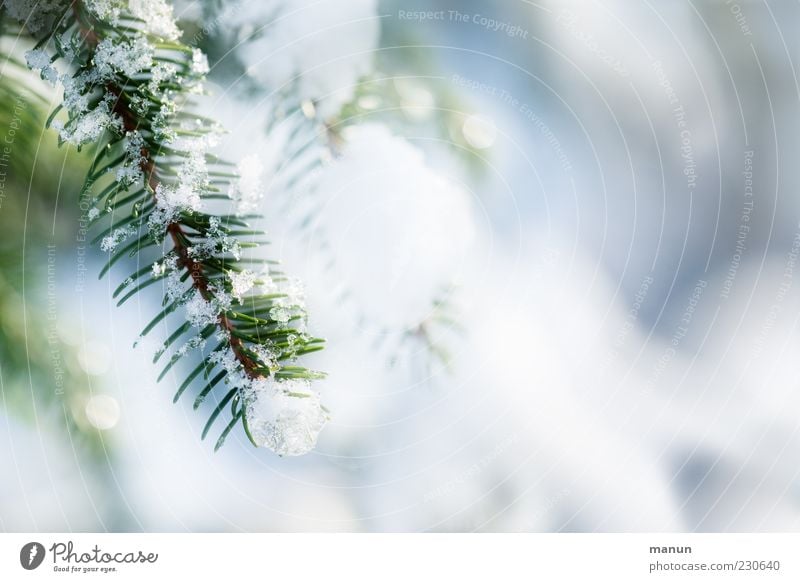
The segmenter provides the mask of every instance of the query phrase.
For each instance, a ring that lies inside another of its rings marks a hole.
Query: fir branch
[[[195,379],[205,383],[195,402],[195,409],[222,382],[222,396],[202,432],[203,439],[229,402],[232,416],[218,440],[215,451],[238,421],[254,445],[267,447],[282,455],[304,454],[312,448],[327,416],[309,382],[322,374],[295,365],[296,358],[320,349],[323,341],[307,334],[302,285],[265,265],[260,273],[249,269],[259,258],[245,256],[246,250],[259,247],[258,232],[246,220],[258,196],[253,182],[230,170],[230,165],[209,153],[221,129],[215,122],[191,114],[191,96],[200,92],[208,67],[204,54],[181,43],[169,6],[162,0],[138,1],[134,4],[112,0],[75,0],[38,48],[26,54],[28,65],[51,83],[64,86],[63,114],[50,119],[61,140],[79,148],[94,142],[95,157],[80,195],[93,203],[88,216],[94,226],[106,220],[106,227],[98,238],[109,257],[101,277],[123,258],[137,256],[160,246],[166,252],[123,282],[114,293],[115,297],[137,282],[119,302],[160,280],[165,284],[163,308],[141,334],[145,335],[183,307],[187,320],[165,341],[164,351],[193,329],[198,332],[177,348],[158,379],[162,379],[177,361],[195,349],[202,352],[211,336],[219,343],[203,357],[202,374],[193,372],[177,393],[182,394]],[[208,205],[226,193],[236,207],[233,215],[206,211]],[[56,68],[56,60],[71,67],[66,73]],[[41,47],[52,46],[55,55]]]

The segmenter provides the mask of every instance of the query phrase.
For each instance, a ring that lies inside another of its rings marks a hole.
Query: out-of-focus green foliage
[[[72,244],[77,216],[75,200],[59,196],[59,192],[77,189],[88,164],[83,156],[73,151],[58,150],[55,137],[44,129],[48,106],[48,88],[20,62],[23,47],[13,29],[3,28],[0,32],[0,232],[0,399],[4,413],[17,419],[64,431],[77,450],[99,460],[109,452],[98,431],[86,420],[85,407],[90,394],[90,381],[78,364],[78,347],[65,342],[58,326],[56,287],[55,250]]]

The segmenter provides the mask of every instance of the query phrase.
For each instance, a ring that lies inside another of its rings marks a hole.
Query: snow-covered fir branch
[[[297,365],[296,358],[321,349],[324,341],[308,334],[302,284],[275,269],[274,263],[253,254],[262,234],[248,224],[259,198],[258,168],[246,159],[238,167],[211,154],[222,128],[215,121],[192,114],[192,96],[202,93],[208,62],[201,51],[183,44],[170,7],[164,0],[87,0],[71,2],[16,0],[5,4],[9,15],[29,25],[27,29],[41,41],[26,56],[27,64],[45,80],[63,89],[63,101],[50,119],[62,142],[94,151],[94,159],[81,195],[92,203],[87,217],[100,232],[95,239],[109,255],[101,276],[123,258],[138,255],[142,267],[121,283],[114,293],[121,303],[157,282],[164,286],[163,308],[144,329],[143,336],[181,311],[185,317],[154,357],[155,362],[172,349],[160,379],[190,353],[202,353],[202,359],[177,390],[175,401],[195,383],[201,386],[195,398],[195,409],[213,393],[217,402],[203,431],[204,439],[219,417],[230,417],[217,440],[216,449],[239,422],[251,441],[283,455],[299,455],[311,451],[328,417],[310,383],[322,375]]]

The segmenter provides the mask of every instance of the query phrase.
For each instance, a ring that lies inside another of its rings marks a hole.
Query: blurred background
[[[316,385],[333,416],[313,453],[300,458],[279,458],[233,433],[219,453],[199,438],[206,417],[170,399],[185,369],[158,382],[152,354],[164,338],[156,336],[131,347],[161,300],[156,290],[116,308],[110,294],[127,273],[123,265],[98,282],[104,258],[88,241],[77,194],[88,160],[75,150],[59,149],[43,121],[59,99],[13,63],[27,49],[12,37],[3,40],[0,176],[0,529],[14,531],[790,531],[800,530],[800,281],[794,279],[800,253],[800,84],[798,80],[800,5],[791,2],[710,0],[624,2],[620,0],[502,1],[244,0],[223,4],[176,3],[186,42],[209,53],[211,94],[200,105],[230,130],[219,149],[232,160],[255,154],[275,171],[262,211],[272,244],[268,252],[306,282],[311,329],[329,345],[311,361],[330,376]],[[299,123],[286,103],[314,104]]]

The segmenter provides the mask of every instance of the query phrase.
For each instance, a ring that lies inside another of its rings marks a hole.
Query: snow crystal
[[[174,146],[188,153],[180,166],[175,185],[159,184],[156,190],[156,207],[148,220],[148,225],[152,233],[160,236],[168,225],[173,222],[181,212],[193,212],[201,209],[201,190],[208,185],[209,181],[205,154],[209,141],[205,139],[184,140]]]
[[[172,40],[176,40],[180,34],[176,27],[172,6],[165,0],[127,0],[128,8],[133,16],[147,22],[148,26],[148,31],[157,36],[161,36]]]
[[[239,242],[234,238],[228,236],[224,231],[220,230],[219,218],[211,216],[209,220],[209,226],[206,231],[206,236],[204,240],[194,245],[188,249],[189,255],[194,258],[201,259],[211,256],[217,253],[223,253],[230,252],[237,261],[241,254],[241,250]]]
[[[241,366],[234,353],[230,347],[225,347],[225,348],[218,350],[211,354],[208,358],[210,362],[220,366],[230,374],[235,373],[241,369]]]
[[[269,294],[278,293],[278,286],[274,279],[269,275],[269,269],[266,265],[259,275],[259,280],[258,287],[262,294]]]
[[[143,178],[143,174],[140,167],[135,165],[126,165],[118,168],[116,174],[116,181],[127,185],[139,183]]]
[[[179,299],[186,293],[186,283],[181,280],[182,275],[178,267],[178,260],[177,256],[173,251],[165,255],[161,263],[155,263],[153,266],[153,276],[156,277],[167,274],[166,285],[166,294],[169,300],[174,301]]]
[[[181,275],[179,271],[170,271],[166,281],[166,294],[169,300],[175,301],[183,297],[186,291],[186,284],[181,279]]]
[[[98,18],[112,24],[118,24],[123,4],[120,0],[91,0],[85,3],[90,11]]]
[[[116,178],[117,182],[128,185],[144,182],[144,175],[142,169],[142,164],[145,160],[142,151],[145,145],[143,137],[136,129],[127,133],[125,139],[125,159],[123,165],[117,169]]]
[[[50,56],[46,51],[40,50],[31,50],[25,53],[26,62],[28,67],[33,70],[39,70],[41,74],[42,78],[55,85],[58,80],[58,73],[51,65]]]
[[[305,296],[303,284],[299,279],[292,278],[282,287],[275,290],[285,296],[274,299],[273,306],[270,310],[270,318],[282,327],[286,326],[289,322],[291,318],[298,315],[305,316]],[[299,325],[303,325],[303,317]]]
[[[118,73],[131,77],[151,66],[153,59],[153,48],[144,36],[139,36],[131,41],[117,41],[111,38],[104,39],[97,46],[93,59],[93,63],[98,74],[105,79],[109,78]]]
[[[179,170],[176,185],[159,184],[156,189],[156,207],[148,219],[148,223],[151,233],[157,236],[161,236],[168,225],[173,222],[181,212],[193,212],[201,209],[201,189],[208,184],[208,174],[203,150],[196,146],[183,161]]]
[[[151,78],[148,84],[148,89],[153,93],[159,93],[160,83],[168,82],[174,80],[178,71],[177,67],[173,63],[158,62],[151,68]]]
[[[256,275],[251,271],[245,269],[240,272],[232,271],[228,271],[228,277],[230,281],[232,289],[231,293],[241,304],[242,300],[242,296],[252,289],[256,279]]]
[[[59,130],[60,137],[65,141],[74,145],[80,145],[97,140],[106,129],[121,131],[122,126],[121,119],[110,111],[108,103],[105,99],[99,103],[94,109],[77,116],[65,125],[60,122],[54,122],[53,127]]]
[[[292,314],[290,310],[285,307],[278,305],[270,309],[270,318],[277,323],[282,325],[286,325],[289,321]]]
[[[209,67],[206,55],[198,48],[193,48],[192,55],[191,72],[197,75],[206,75],[209,71]]]
[[[170,125],[170,118],[174,115],[177,110],[177,106],[174,101],[167,99],[162,101],[162,103],[158,113],[153,116],[151,126],[156,139],[166,142],[172,142],[176,140],[177,136],[176,132]],[[175,149],[181,149],[176,147]]]
[[[218,309],[212,302],[206,301],[198,290],[191,299],[185,305],[187,319],[192,326],[198,328],[202,328],[217,321],[217,317],[219,313]]]
[[[101,242],[101,250],[108,252],[114,251],[120,243],[134,233],[133,229],[129,227],[117,228],[110,234],[104,237]]]
[[[215,295],[213,300],[218,310],[224,312],[230,310],[232,301],[232,296],[224,290],[221,286],[216,283],[209,284],[209,290]]]
[[[93,72],[85,71],[75,77],[68,75],[62,75],[60,82],[64,89],[63,103],[65,108],[74,113],[79,113],[87,110],[89,106],[89,95],[86,87],[97,80],[97,76]]]
[[[297,278],[291,278],[285,287],[282,291],[286,296],[284,299],[285,305],[300,308],[305,308],[305,289],[301,280]]]
[[[50,33],[55,23],[62,15],[69,4],[66,0],[4,0],[0,5],[8,14],[12,18],[24,24],[31,33],[37,36],[41,33]]]
[[[312,390],[307,380],[288,380],[274,381],[266,378],[253,383],[252,392],[246,399],[246,417],[249,429],[255,443],[259,446],[265,447],[282,456],[294,456],[306,454],[314,448],[319,434],[327,421],[327,416],[322,408],[318,393]]]
[[[118,24],[123,10],[126,6],[132,16],[142,21],[145,30],[151,34],[170,40],[178,40],[180,32],[176,25],[172,8],[165,0],[114,0],[89,0],[85,5],[99,18],[114,25]]]
[[[227,372],[226,383],[232,388],[238,388],[243,394],[252,392],[251,387],[253,382],[244,371],[240,363],[232,349],[228,346],[215,351],[209,355],[208,361],[221,367]],[[230,339],[228,335],[218,333],[216,339],[221,341]]]
[[[180,168],[178,177],[179,181],[190,183],[194,188],[208,185],[208,175],[207,166],[205,158],[206,147],[202,149],[192,150],[189,156],[185,159]]]
[[[279,352],[273,348],[271,342],[264,345],[258,345],[252,346],[252,350],[258,357],[261,363],[270,370],[270,374],[278,371],[280,367],[278,360]]]
[[[206,341],[201,335],[197,335],[189,340],[176,351],[176,355],[181,356],[186,355],[189,351],[194,349],[198,349],[202,350],[206,346]]]

